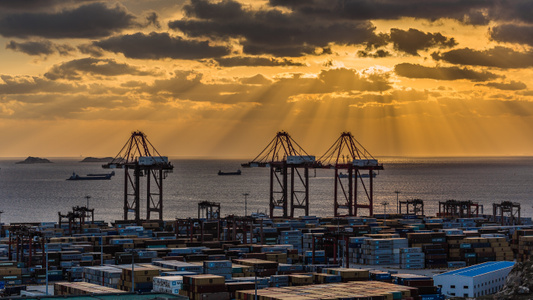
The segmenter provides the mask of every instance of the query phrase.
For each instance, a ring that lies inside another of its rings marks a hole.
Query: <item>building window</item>
[[[451,285],[450,288],[454,289],[455,287],[455,285]]]
[[[468,289],[469,288],[466,284],[464,287],[464,289]]]

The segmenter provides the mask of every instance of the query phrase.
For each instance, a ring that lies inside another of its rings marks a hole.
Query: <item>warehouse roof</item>
[[[493,262],[487,262],[455,270],[440,274],[434,276],[434,277],[439,276],[453,275],[458,276],[474,277],[482,275],[496,271],[502,269],[514,266],[515,262],[505,261],[497,261]]]

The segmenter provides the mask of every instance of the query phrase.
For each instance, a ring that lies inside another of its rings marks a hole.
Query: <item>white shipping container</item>
[[[287,156],[287,164],[299,164],[304,163],[315,162],[316,159],[315,156]]]
[[[160,164],[164,164],[168,163],[168,157],[164,156],[140,156],[138,162],[139,160],[139,165],[149,165]]]
[[[378,166],[378,161],[374,159],[357,159],[353,161],[353,165],[359,167],[363,167]]]

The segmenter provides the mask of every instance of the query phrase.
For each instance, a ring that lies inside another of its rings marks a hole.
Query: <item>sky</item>
[[[533,156],[533,0],[222,0],[135,0],[113,1],[79,0],[0,0],[0,157],[57,157],[116,156],[134,131],[142,130],[161,155],[187,157],[254,158],[279,131],[286,131],[308,154],[320,157],[343,132],[350,132],[374,156]]]

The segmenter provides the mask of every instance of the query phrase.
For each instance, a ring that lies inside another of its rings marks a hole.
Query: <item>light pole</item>
[[[399,199],[398,197],[401,192],[398,190],[394,191],[395,194],[396,192],[397,198],[397,214],[399,214]]]
[[[86,208],[89,209],[89,199],[92,197],[88,195],[86,196],[85,197],[87,202],[86,203]]]
[[[380,205],[383,205],[384,209],[384,217],[386,220],[386,207],[388,204],[388,202],[384,201],[380,203],[382,204]]]
[[[244,193],[242,194],[245,198],[245,218],[247,215],[247,196],[249,196],[249,193]]]
[[[45,263],[46,281],[46,295],[48,295],[48,276],[48,247],[46,241],[45,242],[44,246],[45,248]]]

